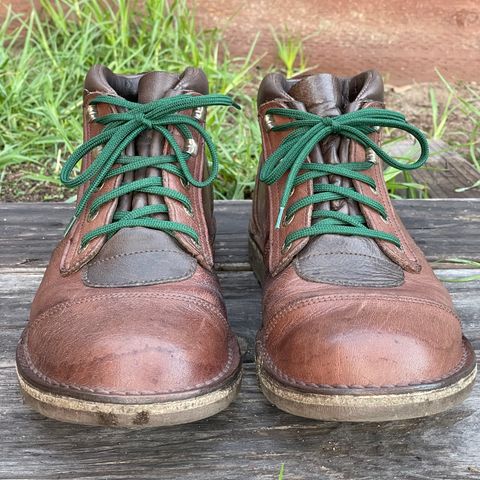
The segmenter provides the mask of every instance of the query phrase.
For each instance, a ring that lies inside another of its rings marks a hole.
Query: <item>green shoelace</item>
[[[216,94],[202,96],[182,95],[164,98],[143,104],[128,101],[123,98],[103,95],[95,98],[90,104],[106,103],[120,108],[124,111],[99,117],[95,121],[105,126],[101,133],[90,139],[73,152],[62,169],[60,177],[63,184],[71,188],[90,182],[78,204],[74,215],[65,233],[66,234],[82,213],[99,186],[107,179],[139,169],[151,167],[166,171],[179,177],[184,184],[189,184],[199,188],[206,187],[213,182],[218,172],[219,164],[215,146],[210,136],[197,119],[177,112],[182,111],[193,110],[215,105],[240,108],[229,96]],[[170,234],[181,232],[191,237],[197,245],[199,241],[196,231],[189,226],[178,222],[151,218],[153,214],[168,213],[168,206],[162,204],[150,205],[129,211],[116,211],[111,223],[95,229],[84,235],[81,241],[82,249],[91,240],[102,235],[109,237],[122,228],[140,226],[164,231]],[[131,192],[142,192],[170,198],[179,202],[191,213],[192,208],[189,198],[180,192],[164,186],[161,176],[138,179],[122,185],[96,198],[90,205],[88,216],[93,218],[102,205]],[[155,130],[161,133],[173,151],[172,155],[151,156],[123,156],[124,149],[144,130]],[[196,146],[190,129],[195,129],[204,140],[211,156],[211,172],[208,178],[201,180],[194,179],[188,166],[188,159],[195,154]],[[72,179],[72,172],[77,163],[92,150],[101,146],[101,151],[85,171]],[[182,151],[172,133],[167,129],[172,126],[182,135],[189,151]]]
[[[381,109],[368,108],[333,117],[323,117],[307,112],[292,109],[272,108],[265,113],[270,116],[276,115],[294,120],[289,122],[273,126],[272,131],[293,130],[284,139],[276,150],[266,160],[260,174],[260,180],[271,186],[289,171],[280,202],[280,206],[275,228],[280,228],[284,216],[284,224],[289,224],[297,211],[310,205],[337,200],[351,199],[374,210],[387,220],[387,214],[383,204],[351,188],[330,184],[314,183],[313,194],[295,202],[286,208],[290,195],[295,187],[305,182],[327,176],[334,175],[360,181],[375,189],[376,185],[374,180],[361,172],[369,169],[376,163],[375,156],[367,155],[366,161],[360,162],[333,164],[308,163],[307,158],[316,145],[330,135],[340,135],[351,139],[369,149],[389,165],[400,170],[410,170],[418,168],[427,161],[429,153],[428,141],[420,130],[406,121],[405,117],[398,112]],[[368,227],[364,215],[351,215],[338,211],[318,209],[313,211],[312,218],[321,220],[311,225],[287,234],[283,248],[287,249],[293,242],[301,238],[326,234],[354,235],[385,240],[401,247],[400,240],[394,235]],[[420,156],[416,162],[409,164],[399,162],[390,156],[367,136],[382,127],[389,127],[403,130],[417,139],[421,148]]]

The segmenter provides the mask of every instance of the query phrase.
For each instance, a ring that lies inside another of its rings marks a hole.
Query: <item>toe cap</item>
[[[31,321],[23,335],[17,353],[19,372],[27,380],[46,388],[75,396],[103,395],[109,397],[121,397],[125,401],[136,396],[169,396],[210,390],[230,377],[238,367],[239,359],[238,345],[227,324],[222,309],[199,299],[182,295],[124,293],[93,296],[58,305]]]
[[[281,312],[265,331],[261,347],[265,354],[265,366],[271,374],[283,382],[299,387],[307,385],[328,387],[367,388],[407,386],[433,382],[447,377],[460,368],[465,360],[465,352],[459,320],[451,310],[442,305],[410,298],[392,297],[364,297],[346,296],[342,298],[317,297],[290,307]]]

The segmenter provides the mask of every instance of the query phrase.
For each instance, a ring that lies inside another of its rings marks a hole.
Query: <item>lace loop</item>
[[[212,139],[198,119],[177,112],[215,105],[240,108],[228,95],[209,95],[197,96],[185,94],[161,99],[143,104],[135,103],[119,97],[103,95],[96,97],[90,104],[104,103],[123,109],[119,112],[98,117],[94,120],[104,126],[102,132],[89,140],[75,150],[65,163],[59,178],[66,187],[74,188],[90,182],[77,205],[74,215],[66,230],[65,235],[77,220],[100,185],[109,178],[142,168],[152,167],[166,171],[177,176],[184,182],[200,188],[210,185],[217,175],[219,167],[218,155]],[[83,247],[94,238],[103,235],[111,236],[122,228],[140,226],[161,230],[171,234],[178,232],[188,235],[198,244],[198,235],[192,227],[176,222],[151,218],[151,214],[168,213],[168,207],[164,204],[146,206],[127,212],[116,211],[111,223],[95,229],[84,235],[81,243]],[[183,194],[163,185],[162,176],[144,178],[122,185],[96,198],[91,204],[89,212],[91,216],[95,215],[101,206],[126,194],[137,191],[174,199],[182,204],[188,211],[192,209],[189,198]],[[145,130],[155,130],[162,134],[165,141],[171,148],[173,154],[150,157],[122,155],[126,147],[130,144]],[[187,162],[196,151],[190,147],[194,144],[192,129],[201,137],[210,153],[211,163],[210,175],[205,180],[198,180],[193,177]],[[84,171],[75,177],[71,176],[76,164],[90,152],[102,145],[101,151]],[[173,134],[168,128],[172,125],[182,137],[189,151],[182,151]]]
[[[386,211],[381,203],[362,194],[351,188],[329,184],[314,184],[314,194],[296,202],[287,209],[287,202],[294,187],[302,183],[330,175],[341,176],[368,184],[374,190],[376,185],[372,178],[360,172],[370,168],[375,164],[370,157],[363,162],[332,164],[314,164],[307,161],[308,157],[316,145],[330,135],[340,135],[348,138],[371,150],[387,164],[400,170],[412,170],[420,167],[427,161],[429,153],[428,141],[420,130],[407,122],[404,116],[398,112],[381,109],[368,108],[333,117],[323,117],[304,111],[280,108],[271,108],[265,114],[291,118],[290,122],[272,126],[271,131],[280,131],[291,130],[278,147],[265,161],[260,173],[260,180],[270,186],[287,174],[285,185],[281,198],[275,229],[280,228],[284,214],[289,218],[298,210],[313,204],[334,200],[351,199],[376,211],[386,220]],[[400,241],[395,235],[369,228],[363,215],[353,216],[325,210],[315,210],[312,218],[322,218],[319,222],[289,234],[286,239],[286,245],[300,238],[328,233],[350,235],[356,235],[386,240],[400,247]],[[420,156],[415,162],[408,164],[397,161],[371,139],[368,135],[378,131],[379,127],[388,127],[403,130],[418,140],[421,150]]]

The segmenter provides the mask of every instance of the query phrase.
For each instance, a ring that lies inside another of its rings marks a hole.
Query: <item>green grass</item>
[[[143,11],[134,0],[111,2],[104,0],[40,0],[42,11],[41,17],[34,9],[27,17],[10,13],[0,27],[0,199],[7,197],[15,199],[51,199],[68,198],[74,192],[65,192],[57,178],[66,157],[82,142],[81,108],[83,80],[87,70],[95,63],[102,63],[119,72],[134,72],[154,70],[182,71],[188,65],[203,68],[210,82],[212,92],[232,94],[243,110],[210,109],[207,127],[216,141],[221,161],[220,173],[215,185],[217,198],[247,198],[253,188],[261,147],[254,100],[261,77],[268,69],[257,71],[258,55],[254,53],[255,41],[246,56],[237,58],[229,52],[221,31],[217,29],[201,30],[195,22],[195,15],[183,0],[145,0]],[[465,132],[463,145],[470,153],[472,163],[479,168],[480,156],[478,137],[480,126],[480,108],[470,99],[461,98],[453,86],[445,83],[450,92],[448,103],[441,107],[433,90],[430,95],[433,123],[431,135],[438,138],[444,135],[451,115],[460,111],[472,118],[472,131]],[[306,38],[297,37],[284,29],[278,33],[272,32],[280,68],[288,76],[297,75],[315,67],[308,64],[303,48]],[[391,196],[424,197],[429,193],[409,176],[387,167],[385,175]],[[386,142],[399,141],[386,131]],[[480,94],[471,90],[471,97],[480,100]]]
[[[232,94],[243,107],[242,112],[223,109],[211,109],[208,119],[209,130],[216,139],[222,162],[219,178],[216,184],[218,198],[244,198],[244,192],[252,188],[260,148],[252,97],[245,89],[252,81],[252,72],[256,64],[251,52],[245,58],[235,58],[229,54],[220,32],[216,30],[200,31],[195,24],[194,17],[184,1],[148,0],[144,1],[147,14],[141,13],[135,2],[120,0],[115,10],[102,0],[41,1],[44,14],[42,20],[34,10],[27,18],[10,14],[0,28],[0,99],[2,106],[0,113],[0,172],[19,165],[22,180],[34,180],[33,186],[45,183],[58,185],[58,174],[64,160],[82,140],[81,114],[82,86],[86,70],[95,63],[107,64],[113,71],[136,72],[151,70],[165,70],[181,72],[188,65],[202,68],[209,79],[212,92]]]
[[[469,125],[457,133],[461,140],[457,143],[456,147],[467,149],[471,162],[480,173],[480,91],[468,85],[461,90],[448,81],[437,71],[441,81],[449,93],[449,100],[452,105],[444,108],[443,116],[449,117],[453,112],[461,115],[463,118],[468,119]]]
[[[470,269],[480,269],[480,262],[473,260],[469,259],[457,258],[449,258],[442,261],[442,263],[448,263],[463,266]],[[479,281],[480,279],[480,274],[473,274],[473,275],[451,278],[453,277],[439,277],[443,282],[464,283],[464,282]]]
[[[449,93],[449,98],[453,104],[452,108],[449,106],[444,109],[442,116],[448,118],[454,112],[460,115],[467,120],[469,124],[456,133],[460,140],[456,142],[455,148],[468,152],[468,157],[472,163],[476,170],[480,172],[480,92],[476,89],[466,86],[461,92],[449,82],[438,72],[437,72],[443,84]],[[458,192],[480,187],[480,179],[475,184],[455,190]]]
[[[281,63],[287,77],[291,77],[295,75],[299,75],[305,72],[309,69],[305,55],[303,46],[306,39],[292,34],[286,29],[282,33],[278,34],[272,28],[271,32],[277,49],[277,56]]]

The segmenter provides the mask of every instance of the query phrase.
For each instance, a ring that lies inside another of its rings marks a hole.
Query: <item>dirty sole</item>
[[[262,391],[269,401],[282,410],[298,416],[328,421],[375,422],[399,420],[422,417],[436,414],[446,410],[460,403],[467,397],[473,386],[477,371],[476,366],[463,376],[446,386],[423,385],[416,391],[393,393],[346,394],[339,389],[332,389],[327,393],[318,393],[304,392],[290,388],[281,384],[259,367],[257,373]]]
[[[240,388],[241,380],[241,372],[231,381],[226,385],[214,391],[191,398],[158,403],[140,404],[125,404],[96,402],[73,398],[43,391],[29,384],[17,371],[18,378],[23,396],[27,404],[43,415],[60,421],[79,424],[124,427],[150,427],[176,425],[197,421],[216,414],[225,409],[235,398]]]

